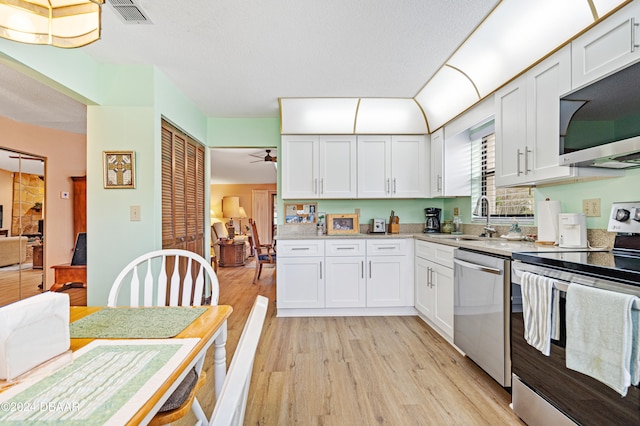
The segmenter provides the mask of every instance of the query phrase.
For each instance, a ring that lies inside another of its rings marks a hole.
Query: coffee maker
[[[440,233],[440,226],[441,208],[425,208],[426,223],[425,228],[423,232],[426,233]]]

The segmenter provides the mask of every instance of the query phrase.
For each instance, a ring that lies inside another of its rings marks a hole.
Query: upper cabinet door
[[[622,68],[631,63],[640,59],[640,39],[637,26],[640,21],[640,2],[633,2],[594,27],[571,43],[572,53],[572,89],[576,89],[597,79]]]
[[[569,175],[572,170],[568,167],[559,167],[559,99],[560,95],[569,91],[571,86],[571,51],[569,45],[565,47],[533,68],[526,74],[527,94],[527,146],[533,153],[529,158],[529,167],[537,181],[545,180]]]
[[[426,151],[427,153],[425,136],[419,135],[392,136],[391,148],[392,146],[391,165],[392,174],[391,179],[391,196],[398,198],[422,198],[427,196],[427,182],[425,165],[427,160]]]
[[[319,186],[318,190],[320,198],[355,198],[357,195],[357,177],[356,173],[357,163],[357,155],[356,136],[352,135],[346,136],[320,136],[319,155]]]
[[[439,197],[444,195],[444,152],[443,148],[444,138],[444,132],[443,128],[441,128],[431,134],[430,149],[430,193],[431,197]]]
[[[495,182],[497,186],[507,186],[517,184],[524,180],[525,168],[525,152],[528,156],[526,141],[526,92],[525,77],[521,76],[497,92],[495,98],[496,105],[495,126],[496,170]]]
[[[318,190],[319,136],[282,136],[282,152],[280,156],[282,163],[282,199],[293,199],[318,198]]]
[[[357,136],[357,145],[358,165],[357,176],[358,198],[387,198],[391,196],[391,136]]]

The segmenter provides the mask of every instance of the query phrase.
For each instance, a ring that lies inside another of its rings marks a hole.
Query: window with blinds
[[[478,198],[484,194],[490,201],[490,211],[486,212],[486,203],[482,204],[482,211],[472,217],[476,219],[486,218],[488,213],[493,218],[502,218],[506,219],[514,217],[521,219],[533,219],[534,213],[534,187],[495,188],[495,138],[494,133],[472,141],[472,210],[475,208]]]

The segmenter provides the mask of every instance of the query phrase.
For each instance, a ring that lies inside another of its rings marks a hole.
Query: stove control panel
[[[611,213],[609,217],[608,230],[610,232],[627,233],[640,233],[640,201],[635,202],[617,202],[612,204]]]

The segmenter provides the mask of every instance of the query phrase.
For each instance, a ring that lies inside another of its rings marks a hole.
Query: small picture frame
[[[135,188],[135,151],[103,151],[104,184],[104,188],[108,189],[125,188]]]
[[[303,204],[285,204],[285,223],[289,224],[298,223],[317,223],[317,203],[305,203]]]
[[[356,214],[327,214],[327,235],[343,235],[358,234],[359,230],[358,215]]]

